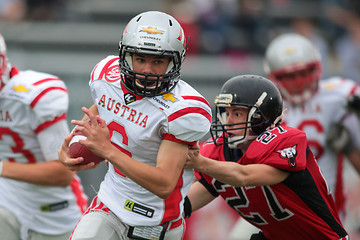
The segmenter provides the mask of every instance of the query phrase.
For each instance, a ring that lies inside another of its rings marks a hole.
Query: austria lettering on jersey
[[[200,181],[215,196],[220,195],[227,203],[231,207],[252,224],[261,229],[267,239],[278,239],[281,235],[281,239],[338,239],[348,236],[338,217],[334,203],[326,183],[308,146],[305,133],[293,128],[280,126],[262,134],[251,144],[238,163],[243,165],[254,164],[266,164],[290,172],[290,176],[281,183],[270,186],[257,186],[235,187],[222,183],[203,173],[196,174]],[[200,153],[205,156],[220,161],[225,161],[223,147],[208,143],[202,146]]]
[[[148,115],[144,116],[142,112],[138,112],[125,104],[121,104],[120,102],[116,101],[110,97],[108,97],[104,94],[100,99],[98,103],[98,106],[105,108],[105,106],[108,111],[112,111],[115,114],[122,118],[125,118],[126,120],[136,124],[145,128],[147,123]],[[125,100],[127,100],[126,97]]]

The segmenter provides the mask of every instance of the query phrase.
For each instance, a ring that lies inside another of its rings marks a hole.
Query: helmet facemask
[[[215,145],[219,145],[226,144],[232,149],[239,148],[239,144],[243,144],[251,141],[255,139],[263,130],[259,132],[259,128],[260,129],[264,129],[264,125],[268,125],[269,120],[266,120],[265,116],[261,112],[259,108],[261,104],[263,99],[267,96],[265,92],[259,99],[257,103],[253,106],[240,104],[226,104],[215,101],[216,107],[215,113],[216,121],[212,123],[211,128],[211,135],[215,144]],[[226,124],[227,120],[227,116],[225,108],[230,106],[234,106],[243,108],[247,110],[246,122],[240,122],[236,123]],[[230,133],[240,129],[244,129],[243,135],[235,135]],[[225,99],[225,94],[220,94],[216,99]],[[218,141],[219,137],[223,139],[223,141]]]
[[[321,66],[320,62],[313,62],[300,67],[293,66],[290,68],[285,70],[275,71],[269,73],[269,77],[278,87],[282,94],[283,98],[290,102],[292,104],[297,105],[302,104],[310,99],[316,92],[318,88],[318,83],[320,79],[321,73]]]
[[[128,46],[121,45],[120,52],[120,57],[119,66],[124,77],[125,87],[130,91],[137,95],[141,96],[150,97],[164,94],[171,91],[175,86],[179,79],[180,75],[181,66],[181,62],[179,62],[180,57],[177,52],[161,51],[163,52],[155,52],[150,49],[140,49]],[[132,57],[134,54],[139,55],[154,55],[162,57],[169,57],[170,59],[168,67],[165,74],[151,74],[133,71],[132,61]]]

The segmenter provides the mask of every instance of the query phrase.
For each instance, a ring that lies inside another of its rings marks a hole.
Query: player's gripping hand
[[[199,161],[200,147],[199,145],[194,145],[196,146],[189,146],[187,160],[185,164],[184,168],[195,168]]]
[[[85,107],[82,107],[82,111],[86,114],[89,120],[85,121],[83,120],[71,120],[71,124],[78,125],[76,129],[84,134],[86,138],[85,140],[79,140],[79,143],[83,145],[96,155],[103,158],[103,159],[107,159],[107,154],[108,154],[115,150],[117,153],[117,149],[111,142],[110,137],[110,133],[106,123],[104,119],[100,118],[100,115],[95,114]],[[90,124],[88,123],[90,119]]]
[[[81,165],[79,164],[85,160],[81,157],[76,158],[72,158],[70,157],[69,148],[69,144],[73,136],[72,132],[70,135],[65,138],[63,143],[59,151],[58,150],[59,160],[60,162],[69,169],[73,171],[76,171],[90,169],[94,168],[100,164],[100,163],[95,164],[94,162],[91,162],[87,164]]]
[[[337,153],[342,153],[346,155],[350,154],[354,147],[352,143],[351,136],[349,130],[341,124],[337,123],[330,126],[326,139],[327,144],[330,149]]]

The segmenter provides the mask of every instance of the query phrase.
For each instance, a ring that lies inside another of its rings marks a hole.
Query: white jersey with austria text
[[[58,159],[58,151],[65,137],[70,133],[66,121],[66,114],[68,107],[68,94],[65,84],[56,76],[28,70],[19,72],[15,67],[11,72],[11,79],[0,92],[0,160],[28,164],[39,163]],[[87,206],[87,198],[83,193],[78,177],[74,178],[70,187],[43,186],[0,177],[0,205],[14,213],[21,224],[21,232],[24,240],[29,229],[43,234],[55,235],[66,233],[73,229]]]
[[[338,77],[333,77],[319,82],[319,88],[316,94],[302,106],[295,107],[285,102],[285,106],[288,110],[283,119],[286,125],[297,128],[305,132],[307,136],[309,145],[315,156],[323,174],[334,197],[336,205],[339,211],[339,216],[344,217],[345,203],[344,187],[343,184],[344,178],[343,174],[344,162],[344,156],[341,154],[336,154],[327,147],[325,141],[330,126],[335,123],[341,123],[347,127],[350,131],[353,143],[359,148],[360,146],[360,127],[359,122],[355,114],[349,112],[346,108],[346,98],[355,93],[359,92],[359,87],[354,81]]]
[[[115,56],[109,56],[97,64],[91,75],[90,86],[93,99],[101,117],[105,120],[109,128],[112,143],[125,153],[137,161],[156,166],[157,154],[161,141],[165,139],[191,145],[202,139],[208,133],[211,122],[211,109],[208,103],[200,94],[181,79],[176,86],[170,93],[160,96],[146,98],[133,95],[124,87],[119,75],[118,62],[119,58]],[[109,164],[109,169],[101,186],[98,195],[101,201],[124,222],[130,225],[137,225],[152,226],[179,219],[183,212],[183,200],[188,191],[194,176],[192,169],[184,169],[176,185],[174,192],[167,199],[162,199],[139,185]]]

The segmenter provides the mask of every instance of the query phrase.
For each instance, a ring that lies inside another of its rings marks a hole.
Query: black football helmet
[[[186,54],[186,41],[184,32],[181,26],[177,20],[171,16],[165,13],[156,11],[149,11],[140,14],[131,19],[123,32],[122,39],[119,43],[120,54],[119,68],[124,77],[123,80],[125,87],[131,92],[138,95],[148,97],[162,95],[171,91],[176,85],[179,80],[181,67],[183,61]],[[161,75],[153,74],[148,74],[134,71],[132,65],[132,54],[164,56],[171,59],[166,73]]]
[[[220,94],[216,97],[215,102],[216,108],[215,113],[216,119],[211,126],[211,134],[215,144],[226,144],[231,148],[237,148],[237,145],[247,140],[253,139],[269,128],[280,124],[283,111],[283,104],[280,92],[274,83],[268,79],[260,76],[252,75],[240,75],[227,80],[221,89]],[[226,124],[226,115],[225,108],[234,106],[245,107],[248,109],[247,118],[246,122],[231,124]],[[227,133],[227,126],[236,126],[231,130],[245,129],[245,132],[243,136],[234,136]],[[223,138],[222,141],[218,138]]]

